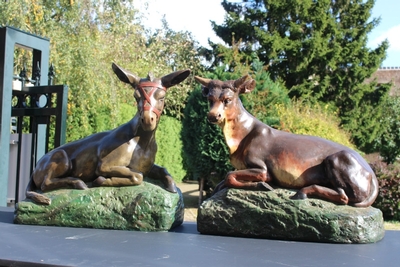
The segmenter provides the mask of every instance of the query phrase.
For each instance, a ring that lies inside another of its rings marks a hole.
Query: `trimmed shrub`
[[[400,220],[400,167],[399,163],[393,164],[389,164],[379,161],[378,161],[371,164],[371,168],[372,167],[378,179],[379,185],[379,194],[376,200],[373,205],[373,207],[380,209],[382,212],[385,220]]]
[[[156,139],[158,147],[155,163],[158,165],[165,167],[172,176],[174,181],[178,183],[182,181],[185,176],[186,172],[183,168],[182,150],[183,146],[180,136],[182,128],[181,122],[175,118],[169,116],[163,115],[160,120],[158,128],[156,132]]]
[[[199,180],[203,178],[209,179],[212,173],[215,181],[211,182],[213,186],[224,178],[225,174],[233,168],[229,162],[229,154],[221,130],[215,125],[210,124],[207,120],[206,116],[208,111],[208,104],[206,98],[203,97],[199,86],[189,96],[187,105],[184,110],[183,128],[181,133],[183,144],[183,159],[184,167],[187,172],[187,179],[192,180]]]
[[[117,118],[117,125],[119,126],[131,120],[135,115],[137,111],[136,104],[135,100],[132,100],[133,104],[132,105],[127,103],[121,103],[119,107]]]

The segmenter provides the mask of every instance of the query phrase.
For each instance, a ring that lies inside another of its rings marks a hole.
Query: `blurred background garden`
[[[226,14],[222,24],[211,23],[215,33],[224,43],[214,43],[210,40],[208,46],[201,46],[189,31],[173,31],[164,18],[153,18],[162,20],[162,28],[149,30],[143,22],[143,14],[135,0],[14,0],[0,2],[0,26],[11,26],[33,34],[49,38],[51,43],[50,57],[55,69],[55,84],[67,84],[69,89],[68,99],[67,142],[80,139],[93,133],[112,129],[132,118],[136,111],[132,90],[114,77],[111,68],[112,61],[144,78],[150,70],[158,77],[180,69],[191,69],[192,75],[183,83],[168,89],[165,109],[157,133],[158,152],[156,163],[166,167],[178,183],[184,180],[196,181],[202,179],[207,180],[207,187],[212,188],[232,168],[220,129],[208,123],[205,116],[209,105],[202,96],[199,84],[194,81],[193,75],[224,80],[236,79],[248,73],[257,81],[257,90],[241,97],[245,108],[262,121],[277,129],[300,134],[314,135],[329,139],[353,148],[360,152],[374,168],[380,183],[380,193],[374,206],[383,210],[385,220],[400,220],[400,164],[400,100],[393,84],[380,82],[372,78],[385,59],[389,44],[386,39],[373,49],[367,47],[368,35],[379,23],[379,18],[370,17],[375,2],[371,0],[338,1],[288,0],[251,0],[240,2],[221,1]],[[14,73],[18,74],[24,67],[30,70],[29,51],[15,49]]]

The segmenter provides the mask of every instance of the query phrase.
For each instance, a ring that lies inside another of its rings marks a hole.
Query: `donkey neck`
[[[240,108],[236,117],[230,120],[226,119],[224,124],[222,126],[222,130],[227,144],[229,148],[230,154],[233,154],[237,149],[244,138],[251,132],[254,127],[255,121],[257,119],[244,109],[240,102]]]

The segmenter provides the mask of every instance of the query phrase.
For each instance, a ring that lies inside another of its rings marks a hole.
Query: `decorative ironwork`
[[[62,85],[55,86],[32,86],[24,87],[20,90],[13,90],[13,103],[11,112],[11,116],[17,119],[17,124],[16,131],[19,136],[18,140],[22,140],[22,136],[23,132],[28,132],[32,134],[32,145],[31,150],[32,154],[31,163],[29,167],[32,173],[37,160],[38,140],[38,129],[39,125],[46,125],[45,154],[51,149],[59,146],[65,142],[65,135],[66,129],[65,124],[66,118],[66,114],[65,110],[67,98],[67,87]],[[21,144],[19,141],[18,146],[17,179],[17,187],[19,182],[19,169],[21,148]],[[50,139],[52,127],[54,130],[54,138]],[[17,202],[19,196],[17,190],[15,198]],[[23,118],[30,118],[28,120]]]

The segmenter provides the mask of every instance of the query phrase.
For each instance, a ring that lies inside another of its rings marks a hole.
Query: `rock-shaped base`
[[[233,189],[224,189],[202,203],[198,210],[197,225],[199,232],[205,234],[236,236],[301,241],[310,241],[336,243],[372,243],[381,240],[384,236],[384,229],[382,212],[378,209],[372,207],[364,208],[358,208],[342,205],[337,205],[320,199],[291,200],[290,197],[296,193],[292,190],[278,189],[270,192],[252,191]]]
[[[45,193],[53,202],[48,206],[35,204],[29,200],[17,203],[14,222],[20,224],[45,225],[73,227],[80,227],[104,229],[132,230],[147,231],[167,231],[183,223],[184,213],[184,207],[182,193],[178,188],[178,195],[168,192],[159,186],[144,181],[141,185],[125,187],[104,187],[92,188],[85,190],[62,189]]]

